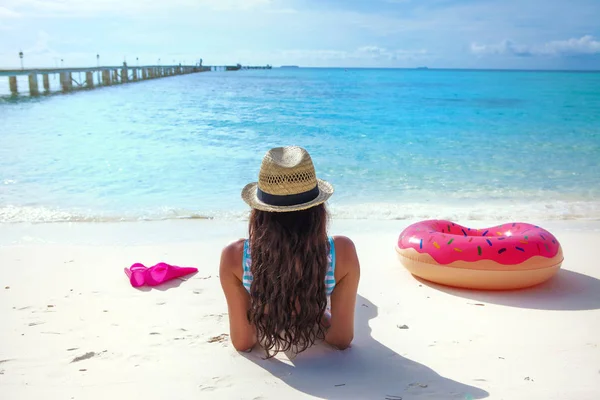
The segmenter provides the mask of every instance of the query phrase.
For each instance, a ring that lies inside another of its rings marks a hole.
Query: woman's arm
[[[242,267],[243,239],[226,246],[222,251],[219,272],[221,285],[227,301],[230,327],[230,338],[235,349],[239,351],[248,351],[252,349],[256,343],[256,332],[254,326],[250,324],[247,318],[247,313],[250,306],[250,297],[243,285],[241,277]]]
[[[360,278],[360,267],[354,243],[348,237],[338,236],[334,238],[336,257],[335,275],[337,283],[331,296],[331,312],[330,325],[325,337],[326,342],[340,349],[345,349],[349,347],[354,337],[354,317],[356,300],[358,285]]]

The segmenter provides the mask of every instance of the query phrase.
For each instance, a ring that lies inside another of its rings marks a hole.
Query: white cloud
[[[33,37],[29,45],[22,48],[18,47],[15,47],[0,49],[0,62],[3,67],[10,68],[17,67],[19,64],[18,52],[22,50],[24,57],[25,67],[51,66],[54,59],[58,60],[63,56],[51,47],[52,37],[46,32],[40,29]]]
[[[258,8],[262,8],[268,6],[272,4],[272,0],[196,0],[192,3],[197,4],[205,5],[213,10],[220,11],[243,11]]]
[[[297,9],[291,8],[282,8],[280,9],[271,9],[267,10],[267,13],[276,14],[297,14],[299,11]]]
[[[283,59],[300,60],[304,59],[311,60],[343,60],[347,58],[349,54],[347,51],[335,50],[309,50],[296,49],[292,50],[285,50],[281,52],[281,53]]]
[[[163,1],[129,0],[125,1],[119,0],[4,0],[8,4],[25,16],[56,17],[67,17],[98,16],[98,14],[118,15],[127,14],[133,14],[137,16],[151,14],[158,11],[167,13],[177,9],[182,12],[194,10],[219,11],[244,11],[263,8],[272,4],[274,0],[175,0]]]
[[[600,42],[590,35],[586,35],[578,39],[574,38],[568,40],[558,41],[553,41],[546,44],[542,50],[542,54],[561,55],[583,55],[600,54]]]
[[[425,49],[411,50],[393,49],[389,49],[381,47],[375,46],[364,46],[357,49],[353,54],[357,57],[361,58],[363,57],[367,57],[379,59],[398,60],[405,59],[417,59],[422,57],[428,55],[428,51]]]
[[[498,44],[481,45],[476,43],[472,43],[470,48],[471,52],[477,55],[509,55],[524,56],[528,56],[532,55],[529,48],[526,46],[518,45],[509,40],[506,40]]]
[[[523,57],[534,56],[566,56],[589,55],[600,54],[600,41],[596,40],[593,36],[587,35],[580,38],[573,38],[566,40],[548,42],[542,45],[538,46],[519,45],[507,40],[497,44],[482,44],[472,43],[470,49],[473,54],[480,55],[511,55]]]
[[[38,31],[36,42],[30,47],[23,50],[23,51],[26,56],[35,55],[55,55],[56,53],[49,45],[51,39],[50,35],[46,32],[42,30]]]
[[[275,56],[276,59],[292,60],[295,62],[305,60],[311,65],[318,65],[322,62],[326,65],[353,65],[357,66],[364,65],[398,66],[411,65],[410,62],[419,60],[423,60],[430,56],[427,50],[423,49],[415,50],[391,49],[372,45],[370,46],[363,46],[353,50],[302,50],[298,49],[294,50],[285,50],[280,53],[281,57]]]
[[[19,18],[21,15],[19,13],[12,10],[8,8],[1,6],[0,7],[0,18]]]

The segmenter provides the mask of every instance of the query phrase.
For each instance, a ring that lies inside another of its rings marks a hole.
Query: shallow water
[[[270,147],[291,144],[305,146],[313,157],[319,176],[331,182],[337,190],[329,203],[334,214],[340,218],[567,219],[600,219],[600,73],[415,70],[274,69],[263,71],[214,72],[181,76],[63,95],[36,98],[0,99],[0,221],[28,221],[154,219],[201,217],[242,218],[248,208],[240,199],[240,190],[247,182],[256,180],[262,156]]]

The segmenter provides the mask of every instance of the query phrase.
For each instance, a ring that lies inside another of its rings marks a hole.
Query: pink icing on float
[[[472,229],[445,220],[431,220],[420,222],[409,226],[403,231],[398,240],[398,247],[402,249],[412,248],[421,253],[429,253],[439,264],[449,264],[458,260],[474,262],[483,259],[493,260],[501,264],[517,264],[525,261],[533,256],[538,255],[551,258],[556,255],[560,246],[552,234],[538,226],[526,223],[510,223],[483,229]]]
[[[549,232],[539,226],[519,222],[509,223],[482,229],[468,228],[446,220],[427,220],[410,225],[399,236],[396,248],[400,260],[411,273],[422,278],[446,285],[480,289],[514,289],[536,285],[552,277],[559,269],[563,260],[562,249],[557,239]]]

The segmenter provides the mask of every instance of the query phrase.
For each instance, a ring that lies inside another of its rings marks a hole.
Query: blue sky
[[[31,67],[56,66],[63,58],[65,66],[93,66],[99,53],[103,65],[119,65],[125,57],[131,66],[138,57],[140,64],[183,62],[192,63],[202,57],[205,64],[295,64],[303,66],[384,67],[495,68],[553,69],[600,69],[600,0],[293,0],[0,0],[0,67],[19,67],[18,52],[23,49],[25,65]]]

